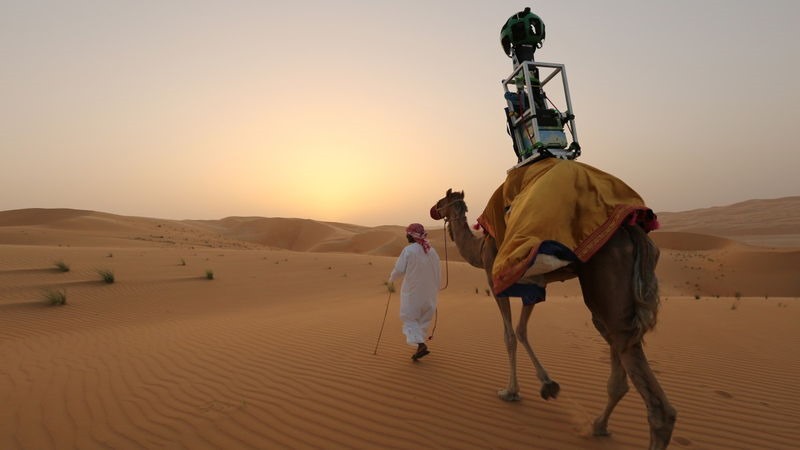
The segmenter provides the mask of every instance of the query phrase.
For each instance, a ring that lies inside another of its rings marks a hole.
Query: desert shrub
[[[62,260],[61,260],[54,262],[55,267],[60,271],[63,272],[69,272],[70,270],[70,266]]]
[[[100,269],[96,271],[100,276],[103,281],[108,284],[111,284],[115,282],[115,276],[112,270],[106,269]]]
[[[395,292],[395,287],[393,283],[386,281],[385,280],[384,284],[387,288],[388,292],[392,293]]]
[[[209,280],[213,280],[214,278],[214,274],[213,270],[209,269],[208,268],[205,272],[205,278]]]
[[[44,293],[44,297],[47,302],[51,305],[65,305],[67,302],[67,296],[65,290],[46,290]]]

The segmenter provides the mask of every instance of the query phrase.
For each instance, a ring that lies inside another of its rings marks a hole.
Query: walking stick
[[[380,330],[376,344],[373,354],[374,355],[376,355],[381,338],[385,323],[386,318],[388,313],[389,305],[391,297],[392,292],[390,290],[389,293],[387,300],[385,312],[383,318],[382,324]]]

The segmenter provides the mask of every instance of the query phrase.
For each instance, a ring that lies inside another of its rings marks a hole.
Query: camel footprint
[[[731,399],[733,398],[733,395],[725,391],[719,390],[714,391],[714,392],[724,398]]]

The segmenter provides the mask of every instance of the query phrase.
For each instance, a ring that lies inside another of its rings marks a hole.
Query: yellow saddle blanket
[[[606,243],[626,219],[641,222],[638,212],[646,212],[647,222],[644,226],[647,231],[657,227],[655,216],[636,192],[618,178],[581,162],[549,158],[510,171],[505,181],[492,195],[478,222],[497,242],[498,253],[492,269],[493,289],[496,294],[517,295],[505,291],[517,283],[542,285],[542,275],[576,261],[585,262]]]

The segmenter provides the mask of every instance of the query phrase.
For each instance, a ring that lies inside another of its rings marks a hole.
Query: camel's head
[[[468,211],[464,200],[464,192],[453,192],[452,189],[448,189],[445,196],[441,199],[431,208],[430,212],[431,218],[435,220],[448,219],[462,215]]]

